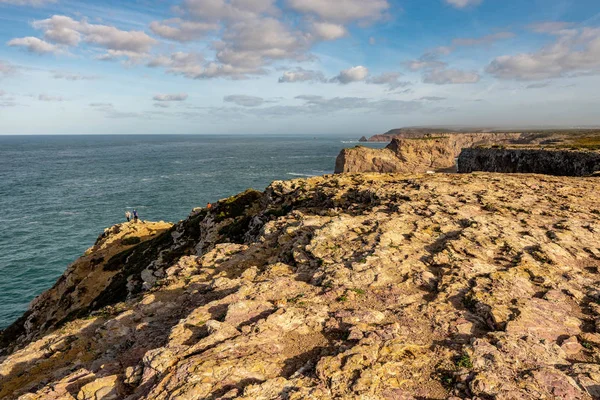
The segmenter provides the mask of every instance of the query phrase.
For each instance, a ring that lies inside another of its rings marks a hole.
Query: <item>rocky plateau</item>
[[[127,223],[108,228],[91,249],[69,267],[53,288],[37,298],[24,316],[0,334],[0,399],[71,399],[83,400],[138,399],[374,399],[416,400],[421,399],[600,399],[600,180],[592,178],[476,173],[421,175],[377,174],[348,174],[275,182],[263,192],[250,190],[214,204],[211,209],[197,209],[180,223]]]

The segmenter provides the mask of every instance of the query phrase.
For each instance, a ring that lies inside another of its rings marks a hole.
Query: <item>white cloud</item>
[[[219,29],[221,25],[215,23],[187,21],[179,18],[174,18],[161,22],[155,21],[150,24],[150,28],[155,34],[164,38],[176,41],[183,42],[198,40],[204,38],[208,33]]]
[[[47,42],[35,37],[24,37],[22,38],[16,38],[9,41],[6,45],[13,47],[24,47],[28,51],[34,53],[41,54],[45,54],[50,53],[57,54],[62,52],[61,48],[53,44]]]
[[[185,0],[173,10],[186,19],[176,18],[160,22],[155,20],[150,26],[154,33],[169,39],[184,42],[201,38],[208,34],[214,34],[217,39],[210,41],[210,48],[214,53],[214,57],[206,60],[181,63],[176,69],[166,56],[157,57],[148,64],[152,66],[164,66],[168,72],[181,74],[189,78],[198,79],[218,78],[245,79],[252,75],[267,74],[267,67],[279,61],[305,61],[315,57],[309,53],[312,47],[319,42],[339,39],[349,34],[345,24],[357,22],[361,23],[381,19],[389,7],[388,0],[371,0],[367,2],[360,0],[290,0],[280,2],[276,0]],[[278,6],[283,3],[303,15],[298,18],[282,18],[283,12]],[[301,74],[282,76],[282,82],[298,81],[303,78]]]
[[[557,34],[557,39],[553,43],[533,53],[523,53],[515,55],[506,55],[498,57],[490,63],[485,71],[501,79],[530,80],[541,80],[569,75],[590,74],[600,73],[600,28],[584,28],[579,30],[566,30],[552,31],[551,34]]]
[[[81,30],[81,24],[69,17],[60,15],[55,15],[48,19],[35,21],[31,25],[36,29],[43,30],[45,39],[53,42],[69,46],[77,46],[81,39],[81,33],[78,31]]]
[[[446,3],[454,7],[461,9],[465,8],[469,6],[474,6],[478,5],[482,3],[482,0],[445,0]]]
[[[334,40],[339,39],[347,35],[349,33],[344,26],[337,24],[325,22],[312,22],[311,32],[317,37],[322,40]]]
[[[343,22],[362,21],[373,21],[381,19],[390,6],[387,0],[288,0],[287,1],[288,6],[298,12],[315,15],[324,20],[329,21]]]
[[[161,102],[170,102],[177,101],[175,102],[184,101],[188,98],[188,93],[181,93],[177,94],[158,94],[153,97],[153,100]]]
[[[332,81],[341,83],[342,84],[348,84],[353,82],[364,81],[368,77],[369,73],[368,67],[360,66],[357,66],[341,71],[339,75],[333,78]]]
[[[0,4],[9,4],[21,6],[32,6],[37,7],[57,2],[57,0],[0,0]]]
[[[249,18],[255,18],[260,15],[275,15],[280,11],[275,7],[276,0],[184,0],[179,10],[196,18],[207,21],[230,20],[241,20]]]
[[[310,70],[306,70],[301,68],[297,68],[296,70],[288,71],[284,72],[282,76],[279,79],[279,83],[284,83],[307,82],[326,82],[326,79],[323,73],[319,71]]]
[[[366,81],[368,84],[383,85],[387,85],[390,90],[394,90],[401,87],[405,87],[411,85],[411,82],[405,81],[400,81],[401,73],[395,72],[387,72],[379,75],[368,78]]]
[[[447,63],[441,61],[435,60],[423,60],[413,60],[403,63],[412,71],[417,71],[427,69],[439,68],[443,68],[447,66]]]
[[[455,69],[433,69],[425,73],[423,79],[424,83],[431,83],[440,85],[449,84],[470,84],[479,82],[481,78],[477,72],[471,71],[463,71]]]
[[[40,94],[38,97],[39,102],[40,101],[49,102],[62,102],[66,100],[62,97],[58,96],[52,96],[44,94]]]
[[[257,107],[265,103],[265,101],[263,98],[259,97],[244,95],[230,95],[224,97],[224,101],[229,103],[233,103],[240,106],[247,107]]]
[[[152,47],[159,42],[141,31],[125,31],[112,26],[97,24],[91,24],[86,20],[78,21],[66,16],[55,15],[47,19],[32,22],[33,27],[43,31],[45,41],[35,38],[15,39],[11,41],[28,39],[29,44],[24,44],[30,48],[37,48],[36,52],[56,52],[59,48],[56,44],[64,46],[78,46],[81,41],[107,49],[107,53],[99,58],[106,59],[126,58],[133,60],[145,57]]]

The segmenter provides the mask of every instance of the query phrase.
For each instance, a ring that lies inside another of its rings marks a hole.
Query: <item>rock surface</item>
[[[548,176],[487,174],[410,176],[378,174],[328,176],[274,183],[263,193],[248,191],[214,205],[211,210],[196,209],[189,218],[169,228],[157,226],[155,232],[139,232],[141,244],[123,247],[123,227],[113,228],[87,253],[70,268],[54,288],[37,299],[28,317],[4,332],[0,368],[0,398],[5,399],[394,399],[593,399],[600,395],[600,197],[600,181],[593,178],[561,178]],[[58,294],[70,301],[58,302]],[[70,279],[92,275],[93,279]]]
[[[337,158],[336,163],[335,173],[361,173],[370,172],[393,173],[424,173],[430,170],[448,169],[455,167],[455,160],[463,148],[469,148],[475,146],[493,143],[505,143],[519,138],[520,134],[489,133],[479,134],[445,134],[441,136],[432,136],[416,139],[395,139],[384,149],[375,149],[359,146],[349,149],[343,149]]]
[[[459,172],[468,173],[476,171],[511,173],[534,173],[561,176],[589,176],[600,170],[600,152],[596,151],[543,149],[492,148],[471,148],[463,150],[458,158],[457,167]]]

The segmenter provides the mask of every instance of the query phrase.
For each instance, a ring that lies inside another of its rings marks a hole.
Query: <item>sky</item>
[[[120,0],[0,0],[0,134],[327,134],[370,135],[405,126],[465,126],[499,128],[600,126],[600,1],[594,0]]]

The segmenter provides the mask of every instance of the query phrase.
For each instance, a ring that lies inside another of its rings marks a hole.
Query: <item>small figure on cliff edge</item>
[[[133,215],[134,221],[135,222],[137,223],[139,218],[138,215],[137,210],[134,209],[133,211]]]
[[[209,201],[209,203],[207,203],[206,209],[208,209],[208,210],[212,209],[212,205]]]
[[[127,222],[130,222],[131,218],[131,213],[128,211],[126,211],[125,216],[127,220]]]

